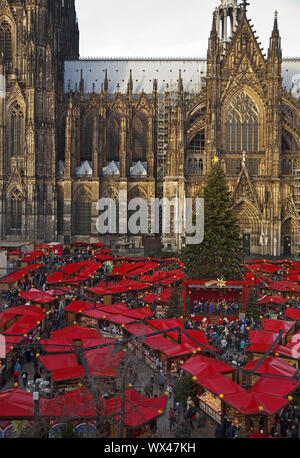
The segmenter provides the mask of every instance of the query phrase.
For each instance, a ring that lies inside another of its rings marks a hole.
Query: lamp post
[[[33,394],[34,407],[34,438],[39,438],[40,436],[40,417],[39,413],[40,403],[40,394],[43,393],[49,393],[51,392],[50,388],[46,388],[49,386],[49,381],[45,381],[44,379],[40,378],[39,378],[34,381],[29,381],[28,383],[28,387],[25,391],[30,392]]]

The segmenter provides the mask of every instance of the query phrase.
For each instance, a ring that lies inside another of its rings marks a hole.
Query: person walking
[[[169,414],[169,430],[172,431],[173,426],[174,428],[175,420],[175,413],[173,409],[171,408],[170,407]]]
[[[25,387],[27,386],[28,378],[28,373],[25,371],[22,372],[22,376],[23,386]]]

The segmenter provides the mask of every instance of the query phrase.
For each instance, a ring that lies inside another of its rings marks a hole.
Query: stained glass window
[[[249,153],[258,151],[258,131],[259,133],[258,126],[259,126],[258,119],[258,109],[254,102],[246,93],[242,92],[234,98],[227,109],[226,116],[226,148],[227,152],[240,152],[245,151]]]

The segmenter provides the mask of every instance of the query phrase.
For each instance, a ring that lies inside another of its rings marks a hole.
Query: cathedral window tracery
[[[23,111],[19,104],[15,104],[11,109],[10,128],[10,141],[11,157],[18,157],[22,156],[23,152],[24,140],[24,116]]]
[[[2,20],[0,24],[0,48],[3,53],[4,61],[6,65],[6,67],[10,70],[12,67],[12,35],[11,28],[9,24],[6,20]]]
[[[258,108],[252,99],[244,91],[235,97],[229,105],[226,112],[226,120],[225,124],[226,128],[226,148],[227,152],[235,152],[239,153],[245,151],[249,153],[254,152],[258,152],[259,138]]]

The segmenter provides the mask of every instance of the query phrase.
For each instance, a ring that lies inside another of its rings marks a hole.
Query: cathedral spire
[[[104,92],[107,97],[108,91],[108,82],[107,69],[105,69],[105,73],[104,86]]]
[[[130,74],[128,83],[127,88],[127,95],[131,97],[133,92],[133,84],[132,71],[130,68]]]
[[[242,7],[237,4],[237,0],[222,0],[220,6],[216,8],[215,13],[215,24],[217,36],[220,42],[221,47],[224,49],[226,48],[226,44],[231,38],[236,30]]]
[[[272,33],[272,37],[279,36],[278,19],[278,11],[275,11],[274,16],[274,24]]]
[[[268,53],[269,60],[273,60],[273,63],[278,62],[280,63],[282,58],[281,44],[281,40],[279,32],[278,23],[278,13],[279,12],[275,11],[274,18],[274,24],[271,37],[270,40],[270,44],[269,48]]]

